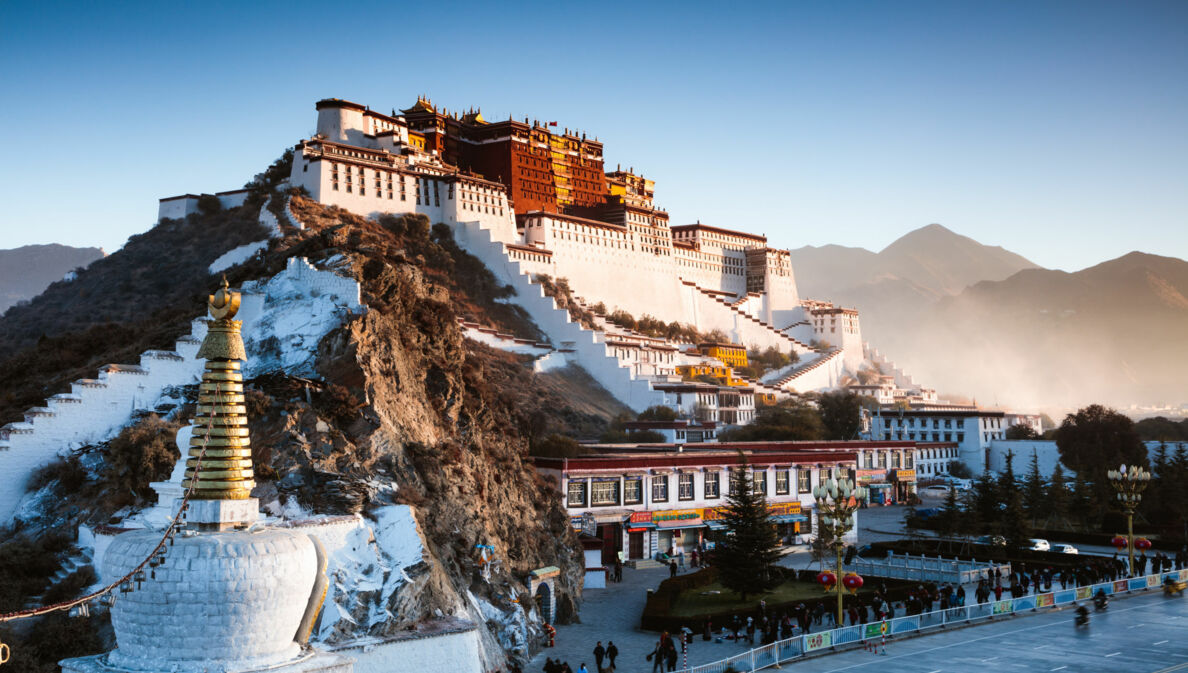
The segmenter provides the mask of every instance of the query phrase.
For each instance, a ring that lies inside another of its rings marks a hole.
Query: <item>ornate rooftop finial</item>
[[[240,307],[241,293],[231,291],[224,276],[221,287],[207,301],[212,320],[208,321],[208,332],[196,356],[207,359],[199,390],[198,404],[193,421],[193,431],[183,486],[194,484],[193,500],[247,500],[255,484],[243,391],[241,362],[247,358],[241,334],[241,321],[233,319]]]

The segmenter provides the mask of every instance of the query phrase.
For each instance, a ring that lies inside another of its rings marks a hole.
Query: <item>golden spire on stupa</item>
[[[241,321],[233,319],[240,306],[241,294],[230,290],[224,276],[222,286],[215,294],[209,296],[208,306],[212,320],[208,321],[208,332],[196,356],[206,359],[205,370],[202,376],[183,486],[187,488],[194,482],[193,500],[247,500],[255,484],[242,378],[241,365],[246,355],[241,333]]]

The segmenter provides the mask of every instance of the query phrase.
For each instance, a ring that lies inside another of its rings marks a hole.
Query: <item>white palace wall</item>
[[[513,242],[517,239],[514,213],[508,204],[505,191],[484,182],[450,175],[436,174],[429,168],[415,174],[391,169],[356,165],[327,158],[314,161],[299,151],[294,159],[290,181],[293,186],[305,188],[313,199],[323,204],[337,206],[368,218],[384,214],[424,214],[434,223],[442,222],[452,225],[465,221],[480,222],[492,230],[500,241]],[[337,190],[334,183],[332,163],[337,163],[340,176]],[[352,175],[351,191],[347,191],[347,171]],[[377,178],[381,188],[375,189]]]

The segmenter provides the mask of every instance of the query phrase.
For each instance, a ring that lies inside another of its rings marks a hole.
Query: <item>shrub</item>
[[[313,400],[313,405],[320,415],[342,426],[348,425],[356,416],[363,405],[349,389],[343,386],[335,384],[329,384],[321,392],[317,393]]]
[[[217,196],[209,194],[203,194],[199,196],[197,204],[199,212],[205,215],[211,215],[222,211],[222,205]]]
[[[175,441],[179,423],[164,420],[154,414],[147,416],[135,424],[127,427],[111,441],[108,447],[103,477],[117,504],[132,504],[155,497],[148,484],[167,478],[171,473],[180,455]]]
[[[28,491],[35,491],[56,482],[54,492],[59,494],[75,492],[85,484],[89,476],[86,470],[76,456],[67,458],[60,458],[36,470],[29,480]]]
[[[543,439],[534,442],[530,449],[531,455],[539,457],[560,458],[575,457],[591,453],[591,450],[583,446],[572,438],[554,433]]]
[[[643,421],[673,421],[677,419],[677,413],[672,408],[665,406],[654,406],[646,409],[638,415],[638,420]]]

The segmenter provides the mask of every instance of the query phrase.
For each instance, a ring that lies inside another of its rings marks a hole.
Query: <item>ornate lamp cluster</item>
[[[854,513],[869,497],[868,489],[861,486],[855,486],[851,480],[844,478],[835,480],[831,478],[820,483],[813,491],[820,529],[828,531],[832,538],[836,556],[836,573],[824,570],[816,579],[825,586],[826,591],[834,591],[837,595],[837,624],[843,624],[843,591],[848,590],[853,593],[864,584],[862,578],[855,573],[849,573],[843,576],[843,562],[842,558],[844,547],[843,536],[856,525]],[[838,583],[838,577],[843,577],[842,582]]]
[[[1117,498],[1120,505],[1127,516],[1128,532],[1126,537],[1123,541],[1128,550],[1128,571],[1132,577],[1134,573],[1134,551],[1136,547],[1142,550],[1150,549],[1151,543],[1143,538],[1135,539],[1133,531],[1133,516],[1142,499],[1142,494],[1149,484],[1152,474],[1140,466],[1128,466],[1124,464],[1116,470],[1106,472],[1111,484],[1117,492]],[[1113,541],[1114,545],[1120,549],[1123,545],[1118,544],[1122,536],[1116,536]]]

